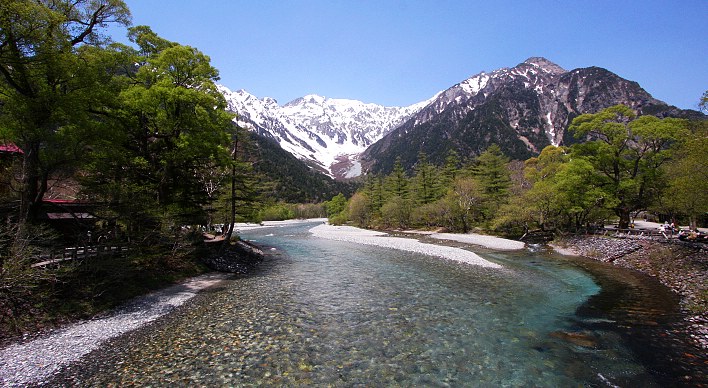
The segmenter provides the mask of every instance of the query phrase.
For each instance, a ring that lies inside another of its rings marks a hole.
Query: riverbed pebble
[[[62,367],[70,364],[96,349],[110,339],[149,323],[166,314],[195,296],[198,291],[211,286],[229,277],[225,274],[209,274],[194,278],[186,282],[148,295],[135,300],[105,317],[77,323],[55,331],[45,336],[27,342],[14,344],[0,350],[0,387],[16,387],[41,384],[60,371]]]
[[[681,297],[681,306],[684,311],[689,334],[701,349],[708,350],[708,244],[692,244],[675,240],[659,241],[642,238],[614,238],[598,236],[574,236],[557,241],[552,245],[561,253],[582,256],[606,262],[610,262],[615,265],[640,271],[654,277]]]
[[[368,230],[347,226],[335,226],[323,224],[310,229],[310,232],[317,237],[333,240],[357,243],[420,253],[427,255],[461,262],[474,265],[492,268],[501,268],[500,265],[489,261],[470,251],[459,248],[445,246],[425,243],[413,239],[396,237],[388,237],[386,233]]]

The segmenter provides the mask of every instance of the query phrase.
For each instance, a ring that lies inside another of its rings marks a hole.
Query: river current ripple
[[[275,385],[388,386],[657,386],[663,385],[632,350],[612,319],[588,312],[588,301],[599,294],[601,288],[587,272],[567,261],[549,260],[544,254],[527,250],[517,253],[477,252],[503,268],[494,268],[465,264],[417,253],[354,243],[314,238],[308,231],[315,225],[306,223],[245,231],[241,236],[271,249],[257,274],[226,281],[194,298],[171,315],[108,344],[85,359],[79,366],[67,370],[56,382],[86,386],[166,385],[227,386]]]

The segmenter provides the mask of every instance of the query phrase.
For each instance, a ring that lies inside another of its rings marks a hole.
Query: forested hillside
[[[572,146],[547,146],[537,155],[522,162],[511,160],[499,145],[493,144],[475,158],[462,162],[456,152],[448,152],[444,164],[431,163],[425,153],[418,154],[411,174],[405,169],[400,155],[395,161],[390,174],[369,175],[363,188],[351,197],[345,211],[332,219],[338,222],[347,220],[364,227],[405,229],[413,227],[438,228],[462,232],[477,228],[518,237],[533,231],[548,234],[574,232],[591,229],[606,222],[613,222],[626,229],[640,212],[647,212],[657,218],[695,227],[706,222],[708,169],[708,120],[692,121],[674,118],[660,118],[649,115],[639,116],[629,107],[618,105],[592,114],[583,114],[574,119],[568,131],[576,138]]]
[[[340,193],[349,197],[356,190],[357,184],[352,181],[337,181],[311,168],[302,161],[280,147],[278,143],[271,139],[259,135],[254,132],[250,132],[251,148],[254,158],[253,169],[263,178],[259,186],[264,196],[268,199],[293,203],[316,203],[325,201]]]

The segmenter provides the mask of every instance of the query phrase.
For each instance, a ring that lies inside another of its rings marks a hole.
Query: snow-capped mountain
[[[576,141],[567,130],[573,118],[585,113],[594,113],[611,106],[621,104],[628,106],[640,114],[650,114],[663,116],[703,118],[701,112],[680,110],[654,98],[635,82],[627,80],[605,69],[597,67],[582,68],[568,71],[544,58],[532,57],[512,68],[503,68],[487,73],[480,73],[442,92],[426,106],[365,151],[360,158],[365,171],[390,172],[397,157],[407,170],[415,165],[420,152],[424,152],[432,163],[441,164],[449,150],[455,150],[463,159],[478,155],[492,144],[498,144],[507,156],[521,161],[537,154],[548,145],[566,145]]]
[[[700,112],[680,110],[654,98],[635,82],[624,79],[605,69],[597,67],[582,68],[568,71],[544,58],[532,57],[514,67],[479,73],[437,94],[429,99],[407,107],[389,107],[352,100],[326,98],[315,95],[301,97],[281,106],[272,98],[258,98],[242,90],[234,92],[221,86],[230,110],[238,114],[237,122],[242,126],[277,141],[284,150],[335,178],[351,178],[359,175],[364,171],[389,172],[396,158],[400,157],[404,167],[409,169],[416,163],[419,152],[425,152],[431,162],[441,164],[449,150],[454,149],[464,158],[477,155],[493,143],[497,143],[508,156],[522,160],[539,153],[546,145],[563,145],[574,141],[566,130],[573,118],[584,113],[594,113],[613,105],[624,104],[641,114],[681,117],[704,117]]]
[[[483,103],[500,89],[510,84],[517,88],[531,91],[538,95],[545,95],[553,98],[555,92],[554,83],[557,77],[567,72],[566,70],[544,58],[534,57],[528,59],[514,68],[501,68],[490,73],[482,72],[463,81],[438,94],[427,107],[416,116],[411,125],[420,125],[433,119],[444,111],[451,110],[455,115],[460,118]],[[546,121],[541,129],[551,144],[558,145],[562,140],[562,132],[557,129],[551,118],[552,107],[544,107],[543,111],[546,112]],[[513,115],[510,123],[512,127],[518,128],[520,117]]]
[[[406,107],[388,107],[354,100],[325,98],[317,95],[308,95],[294,100],[282,106],[275,100],[267,97],[260,99],[243,90],[233,92],[223,86],[219,86],[227,101],[229,109],[238,115],[236,122],[242,126],[277,141],[281,147],[302,160],[310,162],[331,176],[339,178],[351,178],[361,174],[361,166],[358,161],[358,156],[369,146],[426,105],[428,101]]]

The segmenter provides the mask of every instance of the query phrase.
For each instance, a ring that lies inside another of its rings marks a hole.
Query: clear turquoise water
[[[593,319],[576,315],[576,310],[601,289],[586,272],[565,261],[551,260],[531,251],[510,254],[488,253],[482,255],[506,267],[502,270],[480,268],[413,253],[314,238],[308,234],[309,224],[249,231],[241,236],[273,248],[258,274],[231,281],[194,299],[189,307],[103,352],[74,382],[80,385],[105,385],[278,386],[480,386],[545,387],[630,385],[648,387],[658,385],[626,345],[622,337],[611,330],[591,330]]]

